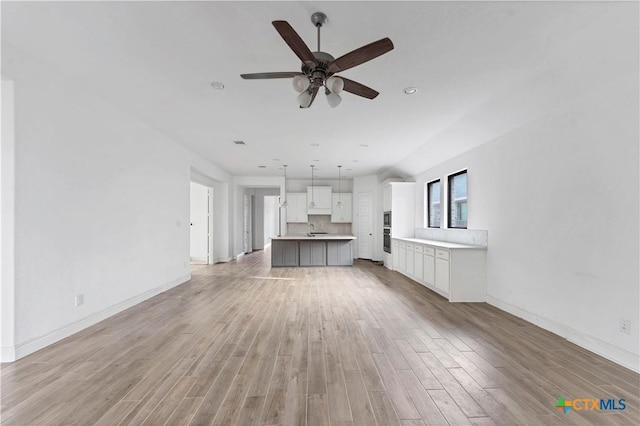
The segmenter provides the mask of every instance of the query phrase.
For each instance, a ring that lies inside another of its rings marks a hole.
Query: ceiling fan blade
[[[299,108],[308,108],[312,105],[315,98],[318,92],[319,88],[320,87],[313,87],[312,92],[312,97],[310,102],[308,106],[306,107],[299,106],[301,107]]]
[[[305,75],[300,72],[267,72],[263,73],[241,74],[242,79],[267,79],[288,78],[292,78],[298,75]]]
[[[384,38],[359,48],[336,59],[328,64],[328,71],[332,73],[343,71],[356,66],[373,59],[392,50],[394,48],[393,44],[389,38]]]
[[[370,99],[373,99],[379,95],[380,93],[362,84],[346,78],[340,76],[339,78],[344,81],[344,86],[343,90],[362,97]]]
[[[316,60],[312,52],[293,28],[287,21],[273,21],[272,24],[284,40],[303,63],[308,63],[315,64]]]

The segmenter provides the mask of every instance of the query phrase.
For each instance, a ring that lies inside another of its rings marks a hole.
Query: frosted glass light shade
[[[333,108],[337,107],[341,102],[341,98],[338,94],[334,93],[331,93],[327,94],[327,100],[330,106]]]
[[[328,78],[325,83],[327,89],[331,92],[337,95],[338,94],[343,90],[344,86],[344,81],[337,77],[333,76],[329,78]]]
[[[307,90],[310,84],[310,83],[309,79],[303,76],[298,75],[293,78],[292,83],[295,90],[299,93],[301,93]]]
[[[310,104],[312,99],[312,94],[307,91],[303,91],[297,98],[298,103],[301,107],[305,108],[309,107]]]

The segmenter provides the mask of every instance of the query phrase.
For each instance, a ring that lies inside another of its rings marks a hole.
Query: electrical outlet
[[[621,332],[626,334],[630,334],[630,327],[631,325],[629,320],[621,319],[620,322],[620,330]]]
[[[80,294],[75,296],[75,306],[77,307],[83,304],[84,302],[84,295],[82,294]]]

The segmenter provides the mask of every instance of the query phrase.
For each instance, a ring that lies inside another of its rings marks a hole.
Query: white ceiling
[[[624,11],[612,3],[550,2],[473,2],[41,2],[2,2],[2,42],[23,51],[94,92],[235,175],[266,176],[282,175],[281,164],[289,164],[289,177],[308,177],[310,164],[317,164],[319,178],[337,177],[337,164],[343,164],[347,177],[385,172],[409,176],[507,133],[566,104],[583,93],[603,85],[621,63],[591,58],[589,52]],[[389,36],[396,48],[391,52],[342,74],[381,92],[378,98],[369,100],[345,93],[341,105],[332,110],[320,94],[309,110],[299,110],[290,80],[242,80],[240,73],[299,70],[299,61],[271,25],[272,20],[287,20],[314,51],[317,37],[309,16],[318,10],[327,14],[330,22],[322,29],[322,49],[337,57],[370,42]],[[409,96],[402,92],[406,86],[417,86],[419,93]],[[223,82],[225,90],[213,90],[211,81]],[[234,140],[246,141],[246,147],[233,144]]]

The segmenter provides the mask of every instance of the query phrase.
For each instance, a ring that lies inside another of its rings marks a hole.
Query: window
[[[441,225],[441,187],[440,180],[438,179],[427,184],[427,211],[428,219],[427,223],[428,227],[434,227],[439,228]]]
[[[448,224],[449,228],[467,228],[467,170],[448,176],[448,188],[449,192],[448,203]]]

